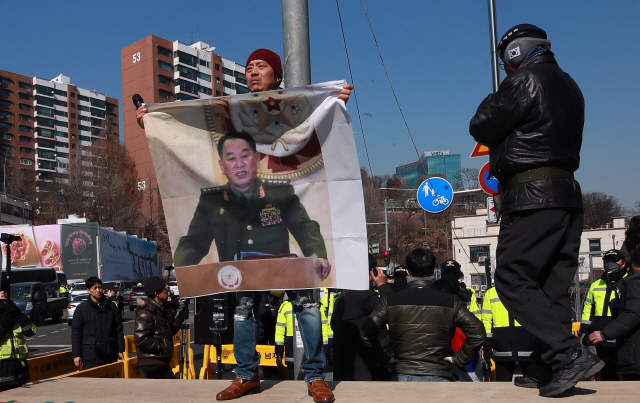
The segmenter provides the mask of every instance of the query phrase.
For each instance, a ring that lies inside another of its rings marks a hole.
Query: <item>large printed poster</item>
[[[153,275],[161,275],[157,266],[157,248],[155,243],[143,240],[127,235],[101,228],[99,232],[100,244],[101,277],[102,281],[123,280],[142,281],[143,279]]]
[[[61,231],[60,239],[62,246],[62,257],[65,274],[70,279],[74,279],[87,278],[93,276],[98,276],[97,247],[97,243],[98,223],[74,223],[60,225]]]
[[[62,260],[61,256],[62,250],[60,240],[60,225],[44,225],[35,227],[29,226],[17,226],[0,228],[0,232],[7,233],[20,236],[22,239],[11,244],[12,266],[17,267],[31,266],[36,267],[53,267],[59,271],[63,270]],[[6,250],[4,246],[2,249],[2,268],[6,269]]]
[[[303,87],[210,99],[146,105],[150,113],[145,118],[145,128],[162,199],[175,266],[190,269],[177,271],[182,293],[182,282],[192,275],[202,276],[203,270],[212,270],[204,279],[215,278],[223,290],[270,288],[306,288],[311,280],[312,286],[363,289],[368,287],[366,229],[360,172],[351,123],[343,101],[336,99],[344,81],[335,81]],[[310,275],[300,283],[299,272]],[[246,262],[222,265],[215,262]]]

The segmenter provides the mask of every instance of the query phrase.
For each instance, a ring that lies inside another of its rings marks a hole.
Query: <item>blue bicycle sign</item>
[[[453,190],[449,182],[443,178],[436,177],[425,180],[420,186],[417,191],[417,200],[421,207],[428,212],[433,213],[438,213],[443,211],[450,206],[453,200]]]

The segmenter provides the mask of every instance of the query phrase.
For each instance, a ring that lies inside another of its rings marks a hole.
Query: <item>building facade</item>
[[[22,174],[23,180],[53,180],[57,178],[64,178],[68,175],[69,153],[85,151],[92,143],[108,135],[115,138],[119,137],[118,120],[119,116],[118,100],[94,91],[80,88],[72,84],[69,77],[62,75],[50,80],[0,70],[0,155],[5,183],[8,176]]]
[[[158,103],[182,100],[201,99],[249,92],[244,74],[245,66],[223,58],[214,52],[215,48],[203,42],[197,42],[189,46],[179,41],[170,41],[154,35],[150,35],[126,47],[121,50],[124,136],[124,146],[137,167],[139,177],[138,188],[141,192],[155,186],[155,174],[144,130],[138,126],[135,115],[135,107],[131,101],[133,94],[139,94],[146,103]]]
[[[419,180],[428,176],[441,175],[453,185],[454,190],[459,190],[461,186],[459,174],[461,166],[460,154],[451,154],[449,150],[444,151],[425,151],[421,156],[418,161],[408,164],[396,167],[395,177],[406,181],[409,187],[413,187],[417,184]]]
[[[20,225],[22,224],[33,225],[33,205],[30,201],[23,199],[4,193],[0,193],[0,225],[4,226],[9,225]]]
[[[465,275],[465,282],[481,293],[487,288],[485,277],[485,262],[488,258],[492,274],[496,267],[496,250],[500,225],[496,223],[489,223],[486,208],[478,208],[475,215],[452,217],[451,222],[453,253],[453,258],[461,264],[461,269]],[[602,254],[611,248],[620,249],[625,239],[625,217],[613,217],[612,223],[601,228],[583,230],[579,252],[580,282],[587,284],[599,278],[603,269]]]

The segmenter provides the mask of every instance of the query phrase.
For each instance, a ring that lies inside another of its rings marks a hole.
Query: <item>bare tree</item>
[[[585,228],[597,228],[611,222],[613,217],[624,215],[625,211],[617,199],[613,196],[600,192],[587,192],[583,194],[584,216],[584,224]]]
[[[462,184],[464,189],[477,189],[480,187],[479,180],[479,170],[476,168],[461,168],[460,173]]]

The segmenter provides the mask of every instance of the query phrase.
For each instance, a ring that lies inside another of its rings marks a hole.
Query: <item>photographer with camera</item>
[[[169,365],[173,357],[173,337],[180,329],[183,321],[187,319],[189,314],[187,304],[180,307],[174,315],[169,315],[168,310],[173,307],[174,302],[169,302],[169,291],[165,280],[157,276],[151,276],[144,281],[145,294],[147,298],[138,297],[134,333],[134,342],[136,346],[138,360],[140,367],[146,378],[151,379],[176,379]]]

